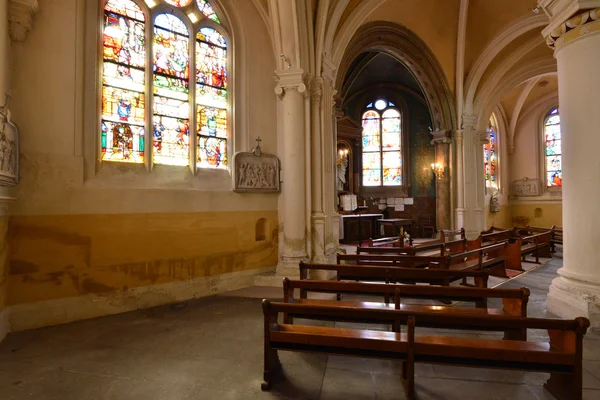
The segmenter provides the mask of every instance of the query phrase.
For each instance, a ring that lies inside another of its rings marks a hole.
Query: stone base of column
[[[591,330],[600,331],[600,285],[591,284],[577,280],[568,278],[564,276],[560,276],[552,281],[547,298],[547,310],[556,315],[563,318],[587,317],[591,323]]]

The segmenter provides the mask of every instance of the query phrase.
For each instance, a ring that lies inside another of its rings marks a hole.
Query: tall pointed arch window
[[[230,138],[228,73],[229,65],[229,46],[218,15],[208,0],[107,0],[104,4],[102,90],[101,141],[101,161],[189,166],[194,170],[198,168],[227,169]]]
[[[562,161],[560,117],[558,108],[553,108],[544,119],[545,156],[546,184],[547,187],[562,187]]]
[[[362,122],[363,129],[362,136],[363,147],[362,152],[362,185],[366,187],[391,186],[403,186],[402,121],[401,112],[391,103],[386,100],[381,99],[368,105],[363,115]]]
[[[488,142],[484,146],[484,174],[486,182],[486,186],[490,187],[491,186],[497,187],[497,128],[491,118],[488,127],[486,131],[487,132]]]

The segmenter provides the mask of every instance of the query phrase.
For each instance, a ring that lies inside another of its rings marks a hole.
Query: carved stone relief
[[[513,181],[512,186],[512,195],[517,197],[540,196],[540,187],[538,179],[530,179],[526,177],[520,180]]]
[[[17,126],[10,121],[10,113],[9,109],[10,103],[10,97],[8,96],[4,106],[0,108],[0,185],[7,186],[17,185],[19,178],[19,135]]]
[[[233,163],[233,167],[234,191],[242,193],[276,193],[280,191],[280,164],[279,160],[276,156],[262,153],[258,144],[252,152],[242,152],[234,154]],[[260,139],[256,141],[260,142]]]

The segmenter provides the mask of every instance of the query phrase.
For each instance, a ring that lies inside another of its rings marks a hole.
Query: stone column
[[[435,146],[435,163],[444,169],[436,174],[435,180],[436,184],[436,226],[438,230],[447,230],[451,228],[451,208],[450,153],[451,136],[449,131],[438,131],[432,132],[433,139],[431,143]]]
[[[554,279],[550,288],[547,305],[549,311],[562,317],[584,316],[590,318],[593,328],[600,329],[600,269],[598,261],[598,235],[600,231],[600,213],[597,206],[600,196],[600,160],[597,154],[598,128],[598,117],[600,111],[600,39],[600,8],[591,11],[583,12],[557,25],[555,19],[551,19],[547,41],[554,49],[558,64],[558,75],[562,141],[564,251],[562,268],[558,270],[559,277]]]
[[[280,224],[283,228],[283,242],[277,270],[277,276],[299,277],[298,263],[307,259],[306,242],[306,222],[305,218],[306,202],[305,191],[306,187],[305,170],[305,98],[308,94],[305,82],[305,73],[303,69],[295,68],[286,70],[278,71],[276,77],[277,85],[275,91],[280,101],[281,131],[277,138],[283,141],[282,168],[283,181],[282,186],[282,194],[283,200],[280,212]]]
[[[455,211],[455,228],[459,229],[464,228],[469,238],[476,238],[484,228],[483,213],[484,192],[483,177],[483,151],[481,143],[481,136],[476,132],[477,116],[466,114],[463,117],[463,130],[457,132],[457,159],[456,163],[457,171],[457,177],[456,181],[457,185],[457,207]]]
[[[321,120],[321,101],[323,93],[323,79],[319,77],[312,80],[311,85],[311,123],[312,127],[311,132],[311,180],[312,188],[311,192],[312,198],[311,211],[312,235],[312,252],[311,257],[314,262],[325,263],[325,221],[326,217],[323,206],[323,138]]]

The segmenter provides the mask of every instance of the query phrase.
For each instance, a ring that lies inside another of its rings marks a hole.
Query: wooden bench
[[[304,280],[308,279],[308,273],[315,270],[336,272],[336,280],[371,281],[375,281],[389,283],[394,283],[415,284],[419,283],[435,285],[449,286],[452,282],[469,278],[473,278],[475,286],[481,288],[487,288],[489,273],[485,271],[450,271],[437,268],[433,269],[425,269],[403,268],[372,266],[362,266],[331,264],[312,264],[301,262],[299,265],[300,279]]]
[[[263,299],[264,329],[264,381],[260,387],[267,391],[281,366],[277,353],[280,350],[402,360],[403,365],[401,378],[408,398],[415,399],[414,380],[414,363],[428,363],[481,368],[492,368],[550,373],[550,377],[544,386],[559,400],[582,400],[582,360],[583,338],[590,324],[586,318],[571,320],[545,319],[487,315],[447,315],[439,313],[381,309],[375,310],[315,305],[275,303]],[[318,316],[332,318],[356,316],[364,319],[391,322],[396,329],[406,324],[406,333],[279,324],[277,315],[285,313],[300,316]],[[539,342],[431,335],[415,336],[415,327],[431,325],[447,328],[471,329],[504,332],[509,331],[520,332],[524,329],[543,329],[548,331],[549,342]]]
[[[453,238],[453,240],[457,240],[457,237],[462,240],[466,239],[466,235],[465,230],[466,229],[462,228],[458,230],[441,230],[440,233],[440,241],[442,242],[446,242],[448,238]]]
[[[551,228],[552,234],[552,241],[551,239],[552,245],[552,251],[555,252],[557,243],[558,244],[563,245],[563,229],[562,227],[558,227],[554,224]]]
[[[345,329],[324,327],[283,324],[278,324],[278,314],[284,314],[300,316],[320,316],[324,318],[342,318],[351,316],[368,320],[399,325],[395,323],[394,318],[405,318],[405,315],[394,315],[395,310],[388,310],[384,313],[369,309],[311,306],[296,304],[272,303],[268,300],[263,300],[264,328],[264,365],[263,382],[260,387],[264,391],[269,390],[274,378],[281,370],[281,365],[277,352],[281,350],[335,355],[402,360],[409,360],[409,348],[413,348],[411,341],[414,341],[414,319],[409,318],[407,322],[407,333]],[[402,378],[406,393],[411,397],[414,390],[414,382],[409,382]],[[411,373],[406,375],[410,379],[414,379]]]
[[[527,317],[527,309],[530,293],[529,288],[513,289],[491,289],[456,287],[427,286],[417,285],[400,285],[395,290],[395,309],[416,312],[440,312],[447,315],[458,315],[463,314],[512,316]],[[410,299],[445,300],[467,302],[473,302],[477,308],[445,307],[411,304],[402,304],[402,299]],[[527,331],[523,329],[518,332],[505,331],[504,339],[517,340],[527,340]],[[501,299],[504,308],[488,308],[488,299]]]
[[[344,282],[313,280],[290,280],[285,278],[283,284],[284,303],[291,303],[313,305],[322,305],[371,309],[399,309],[407,311],[442,313],[450,315],[460,314],[485,315],[509,315],[527,317],[527,305],[529,297],[529,290],[525,288],[517,289],[489,289],[454,287],[368,283]],[[386,303],[351,300],[342,301],[319,299],[306,299],[306,292],[312,292],[336,294],[351,294],[381,296],[385,298]],[[457,301],[474,303],[476,308],[472,308],[416,304],[402,304],[401,300],[406,298],[433,300],[449,303]],[[505,332],[505,339],[526,340],[526,330],[518,332]],[[502,299],[503,308],[488,308],[488,299]],[[345,319],[334,319],[338,321],[369,322],[379,322],[361,320],[353,316]],[[292,323],[293,315],[285,314],[283,323]],[[394,304],[389,304],[387,300],[391,294],[394,298]],[[295,290],[301,290],[300,298],[295,298]],[[323,319],[316,317],[312,319]]]
[[[552,253],[556,252],[556,245],[558,244],[563,245],[563,229],[554,225],[550,228],[545,228],[528,226],[525,228],[518,228],[521,229],[525,229],[532,233],[541,233],[550,232],[551,235],[550,240],[550,245]]]
[[[378,254],[397,255],[401,254],[410,255],[425,255],[423,256],[434,255],[437,253],[441,256],[466,251],[468,247],[468,241],[464,239],[447,242],[440,242],[438,241],[420,245],[409,247],[357,247],[356,254]]]
[[[415,255],[393,254],[393,249],[373,249],[373,251],[381,252],[383,254],[358,254],[354,255],[340,254],[337,255],[337,263],[339,264],[343,261],[348,261],[353,262],[357,265],[367,265],[416,268],[434,265],[437,269],[446,269],[458,271],[491,269],[495,275],[506,277],[505,266],[505,257],[502,253],[506,247],[506,243],[502,242],[468,251],[444,256],[421,256]],[[494,256],[485,256],[491,252]],[[445,252],[444,248],[441,249]]]

